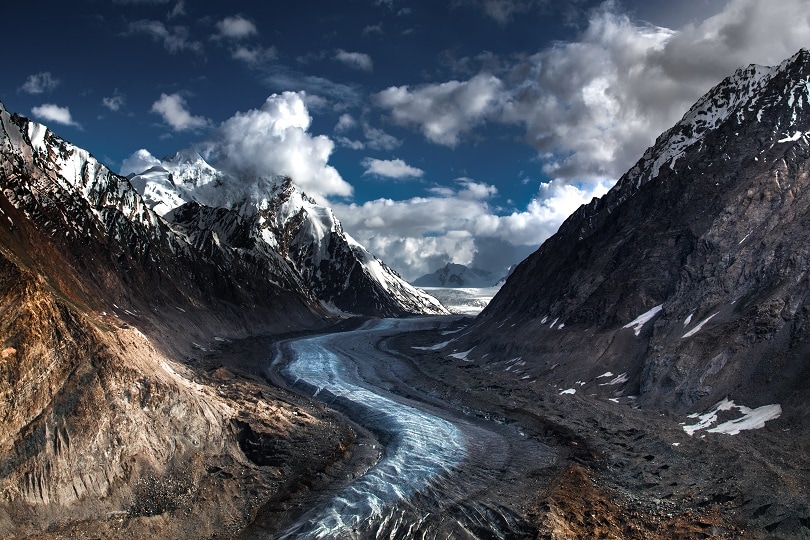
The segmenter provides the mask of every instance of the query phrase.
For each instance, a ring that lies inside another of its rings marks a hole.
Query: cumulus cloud
[[[332,206],[347,231],[407,278],[412,279],[434,270],[449,261],[476,266],[496,272],[505,272],[506,268],[526,256],[557,230],[564,219],[579,206],[606,192],[610,185],[602,183],[577,186],[556,181],[543,184],[533,200],[525,209],[503,215],[487,201],[498,192],[495,186],[465,178],[458,178],[455,187],[433,188],[429,197],[416,197],[405,200],[380,199],[359,204],[337,204]]]
[[[291,177],[297,185],[310,195],[322,201],[329,195],[349,196],[353,189],[328,162],[335,145],[327,136],[314,136],[309,133],[311,118],[306,106],[306,95],[302,92],[285,92],[271,95],[260,108],[237,113],[219,126],[211,143],[211,150],[222,166],[245,177],[285,175]]]
[[[120,110],[124,105],[127,97],[116,89],[111,97],[103,97],[102,102],[103,106],[111,111],[116,112]]]
[[[137,174],[147,170],[153,166],[160,165],[160,160],[156,159],[147,149],[140,149],[135,152],[123,160],[119,173],[123,176],[126,176],[133,173]]]
[[[217,32],[216,37],[238,40],[243,39],[259,33],[254,23],[241,15],[229,16],[216,23]]]
[[[499,101],[503,95],[503,84],[497,77],[482,73],[466,81],[451,81],[443,83],[423,85],[412,89],[407,86],[391,87],[375,95],[374,100],[377,105],[390,111],[392,117],[398,124],[418,127],[427,138],[433,142],[449,146],[457,146],[461,135],[471,130],[498,109]]]
[[[396,179],[417,178],[421,178],[424,174],[424,170],[408,165],[402,159],[385,160],[381,160],[373,158],[366,158],[361,162],[365,170],[364,175],[372,175],[376,176]]]
[[[357,52],[350,52],[342,49],[338,49],[335,54],[334,59],[351,68],[369,72],[373,71],[373,62],[371,58],[368,54]]]
[[[31,111],[33,115],[45,121],[81,128],[81,125],[73,119],[68,107],[63,107],[53,104],[48,103],[33,107]]]
[[[27,93],[36,95],[51,91],[59,85],[60,81],[54,77],[50,72],[41,72],[29,76],[19,90]]]
[[[175,26],[169,27],[160,21],[148,20],[139,20],[130,23],[128,26],[127,35],[138,34],[145,34],[150,36],[156,41],[162,44],[165,49],[172,53],[176,53],[184,51],[190,51],[198,53],[203,53],[203,47],[200,42],[191,39],[188,28],[184,26]]]
[[[204,128],[210,126],[210,120],[204,117],[198,116],[194,116],[188,111],[185,100],[179,93],[169,94],[162,93],[160,97],[151,107],[151,112],[159,114],[163,117],[164,121],[171,126],[174,131],[191,131]]]

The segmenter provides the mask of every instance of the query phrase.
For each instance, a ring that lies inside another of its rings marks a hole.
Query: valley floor
[[[810,538],[810,507],[805,488],[809,481],[810,457],[807,434],[801,425],[770,423],[765,428],[732,436],[723,434],[688,435],[683,428],[684,418],[653,411],[635,409],[630,402],[618,403],[583,392],[567,393],[553,386],[526,379],[498,364],[478,366],[432,349],[432,345],[447,340],[448,333],[465,325],[468,318],[438,317],[434,329],[400,334],[385,340],[376,347],[400,357],[403,368],[392,390],[411,399],[444,404],[452,413],[476,420],[514,426],[526,436],[551,446],[558,456],[554,463],[511,463],[521,474],[480,493],[481,503],[517,514],[529,528],[516,531],[514,537],[563,538]],[[362,450],[380,442],[370,433],[352,423],[356,439],[350,458],[330,468],[330,475],[318,474],[320,482],[307,486],[282,503],[269,504],[242,537],[259,538],[281,529],[373,463],[375,457]],[[259,375],[266,369],[267,343],[251,340],[222,349],[207,361],[235,365]]]
[[[805,486],[810,485],[810,451],[806,429],[799,423],[771,422],[761,429],[732,436],[721,434],[687,435],[681,417],[635,408],[627,401],[618,403],[580,391],[572,392],[520,376],[519,369],[502,363],[476,364],[433,348],[470,322],[466,317],[433,317],[428,329],[392,335],[367,346],[399,361],[386,367],[387,375],[372,380],[383,383],[387,392],[440,411],[441,416],[498,434],[488,443],[493,463],[484,458],[465,467],[489,469],[484,476],[476,470],[456,470],[460,476],[473,479],[474,489],[447,505],[439,520],[453,519],[463,524],[484,518],[500,524],[506,538],[810,538],[810,506]],[[246,477],[228,479],[229,467],[209,468],[208,473],[253,510],[250,524],[240,532],[224,524],[209,538],[275,538],[309,511],[322,505],[380,460],[381,438],[325,406],[288,390],[277,372],[268,370],[271,354],[279,335],[207,344],[213,347],[192,360],[192,369],[234,404],[262,400],[301,415],[300,426],[285,436],[264,434],[247,418],[240,444],[253,465]],[[115,518],[53,530],[41,538],[92,538],[104,533],[116,537]],[[181,515],[153,516],[150,528],[158,538],[172,532],[171,522]],[[538,445],[550,448],[555,458],[549,460],[527,450]],[[468,538],[490,538],[485,520]],[[356,329],[364,320],[346,320],[335,331]],[[203,494],[216,500],[223,493]]]
[[[478,366],[432,349],[432,345],[447,340],[448,333],[465,325],[470,319],[437,316],[434,329],[398,334],[376,345],[379,349],[400,357],[402,369],[390,391],[432,404],[443,403],[450,413],[476,421],[513,426],[525,436],[551,446],[557,455],[553,463],[509,463],[520,475],[508,474],[477,495],[480,503],[520,516],[523,529],[514,531],[514,538],[810,538],[810,504],[805,487],[810,484],[810,447],[806,431],[800,424],[770,423],[764,428],[732,436],[723,434],[688,435],[683,428],[684,418],[649,410],[635,409],[630,402],[618,403],[580,391],[568,394],[552,385],[526,379],[498,364]],[[273,499],[258,515],[258,519],[243,533],[242,538],[266,538],[284,528],[372,465],[376,457],[367,450],[380,442],[373,434],[350,422],[354,443],[343,458],[298,484],[287,497]],[[237,377],[266,375],[269,340],[253,339],[224,346],[206,359],[208,369],[229,365]],[[308,441],[309,446],[329,447],[330,439]],[[347,321],[347,329],[359,322]]]
[[[561,455],[556,465],[541,472],[547,483],[535,493],[527,493],[518,486],[504,504],[519,505],[536,527],[540,538],[810,538],[810,497],[805,486],[810,485],[810,438],[801,417],[785,417],[760,429],[731,434],[697,432],[691,436],[682,428],[695,420],[653,410],[636,409],[631,400],[611,400],[588,393],[587,387],[573,391],[521,375],[521,369],[502,358],[481,364],[466,361],[463,354],[455,357],[431,347],[452,337],[447,329],[399,335],[386,343],[414,366],[413,385],[441,396],[448,403],[473,415],[500,418],[504,423],[520,425],[525,432],[555,447]],[[449,328],[463,328],[467,323],[460,319]]]

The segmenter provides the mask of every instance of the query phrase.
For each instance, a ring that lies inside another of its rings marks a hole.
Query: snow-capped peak
[[[284,258],[318,298],[327,305],[343,311],[380,315],[397,315],[405,313],[424,313],[439,314],[447,313],[437,300],[410,285],[346,233],[331,209],[321,205],[298,189],[291,179],[284,177],[264,177],[242,178],[215,169],[195,150],[185,150],[142,173],[131,176],[131,181],[151,207],[176,227],[182,227],[185,234],[195,234],[195,230],[217,230],[217,242],[228,242],[226,231],[243,231],[240,227],[218,225],[210,220],[222,219],[222,214],[208,214],[209,222],[202,223],[197,215],[194,229],[179,221],[190,218],[187,214],[174,212],[187,203],[193,202],[207,207],[235,212],[250,228],[250,240],[261,250],[272,249]],[[241,245],[245,238],[235,236],[232,241]]]

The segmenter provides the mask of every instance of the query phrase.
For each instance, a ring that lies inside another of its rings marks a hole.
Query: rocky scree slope
[[[472,349],[467,358],[483,362],[520,357],[529,375],[568,389],[589,382],[584,391],[610,397],[632,396],[641,406],[658,407],[682,413],[704,411],[727,397],[750,408],[781,403],[784,429],[807,425],[810,369],[810,286],[810,52],[803,50],[776,67],[748,66],[721,82],[696,103],[677,124],[659,138],[605,196],[579,208],[535,253],[521,263],[477,320],[472,330],[455,344],[461,351]]]
[[[11,114],[0,106],[0,536],[6,538],[103,536],[112,538],[232,536],[253,519],[263,503],[301,472],[304,463],[323,468],[345,448],[346,435],[316,412],[263,393],[268,390],[226,376],[218,380],[175,361],[180,358],[190,365],[218,339],[323,327],[327,313],[281,256],[271,254],[261,257],[214,243],[201,250],[150,210],[129,182],[39,124]],[[280,449],[270,465],[265,458],[254,462],[256,446]]]
[[[329,309],[371,316],[395,317],[413,314],[446,314],[444,307],[434,298],[409,284],[345,232],[332,211],[301,192],[290,178],[241,178],[211,167],[195,150],[184,150],[139,174],[130,175],[130,181],[142,195],[148,206],[163,217],[171,228],[183,234],[194,245],[206,250],[215,244],[242,251],[257,259],[281,257],[290,267],[304,286]]]

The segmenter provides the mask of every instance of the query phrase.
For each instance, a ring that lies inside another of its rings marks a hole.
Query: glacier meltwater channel
[[[466,453],[466,444],[464,434],[451,422],[380,394],[364,386],[359,373],[333,351],[330,342],[354,332],[312,337],[289,342],[290,359],[281,372],[282,376],[299,389],[308,387],[309,393],[326,401],[342,403],[342,408],[350,410],[350,416],[363,425],[372,425],[385,441],[385,451],[381,460],[364,475],[338,493],[325,506],[305,516],[280,538],[324,538],[351,537],[354,531],[371,521],[378,520],[393,507],[406,501],[460,465]],[[376,323],[375,331],[392,329],[398,321],[384,320]]]

